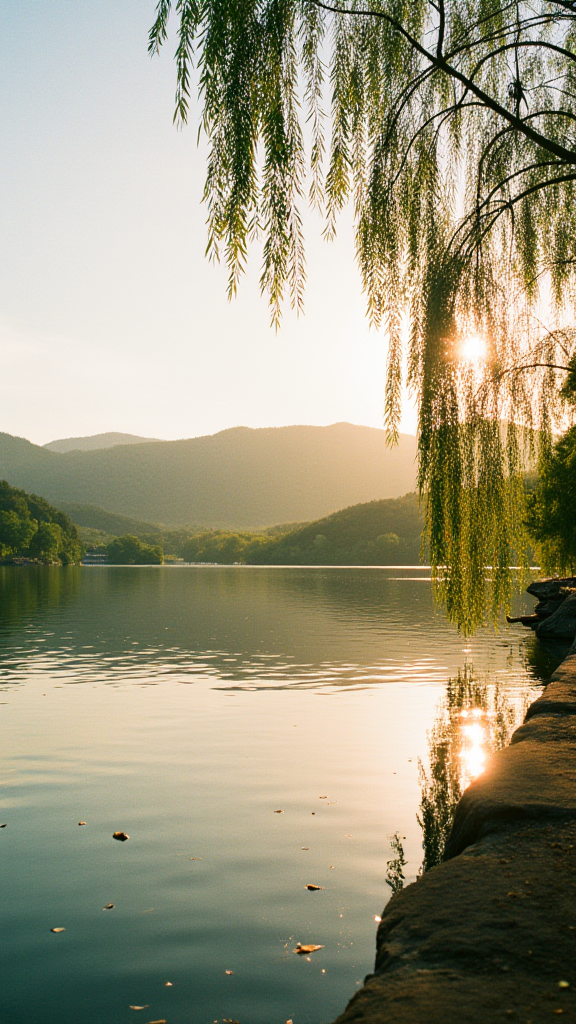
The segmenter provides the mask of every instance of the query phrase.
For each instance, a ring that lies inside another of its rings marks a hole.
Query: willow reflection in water
[[[422,870],[427,871],[441,862],[452,824],[455,808],[463,792],[484,769],[488,755],[508,744],[511,735],[524,716],[527,705],[526,698],[511,698],[503,693],[498,684],[481,683],[475,676],[473,667],[466,666],[450,679],[436,721],[429,735],[429,770],[419,761],[421,800],[418,821],[422,829],[424,854]]]

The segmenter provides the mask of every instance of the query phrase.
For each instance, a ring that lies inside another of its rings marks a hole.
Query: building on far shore
[[[84,556],[81,563],[83,565],[105,565],[109,564],[107,552],[95,551],[87,551]]]

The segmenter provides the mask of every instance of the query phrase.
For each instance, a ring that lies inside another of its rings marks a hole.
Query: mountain
[[[109,535],[118,537],[128,534],[139,536],[153,535],[161,532],[159,525],[109,512],[98,506],[72,502],[58,501],[58,507],[79,527],[95,529]]]
[[[315,565],[365,565],[418,563],[423,520],[416,494],[410,493],[400,498],[374,501],[349,507],[263,544],[256,544],[244,552],[244,560],[250,564]]]
[[[166,525],[253,528],[284,522],[311,521],[356,503],[399,496],[414,489],[416,477],[416,438],[401,434],[398,447],[388,448],[384,430],[342,423],[326,427],[307,426],[255,429],[236,427],[216,434],[180,441],[157,441],[89,451],[55,452],[7,434],[0,434],[0,475],[16,486],[41,493],[54,503],[71,502],[95,505],[114,513]]]
[[[105,449],[120,445],[137,444],[157,441],[159,439],[142,437],[126,433],[114,432],[109,432],[89,436],[60,439],[47,443],[43,447],[51,451],[62,453],[79,450],[84,451]]]

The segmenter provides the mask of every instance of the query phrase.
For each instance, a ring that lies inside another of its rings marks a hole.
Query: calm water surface
[[[481,769],[483,734],[513,723],[536,695],[549,666],[537,662],[531,638],[518,626],[464,641],[433,606],[426,569],[296,569],[236,567],[71,567],[64,569],[0,568],[0,690],[1,740],[0,855],[1,1024],[143,1024],[164,1019],[170,1024],[212,1024],[227,1018],[245,1024],[319,1024],[335,1017],[373,966],[376,923],[390,894],[386,879],[393,833],[403,837],[407,881],[414,880],[422,862],[422,833],[416,819],[421,797],[418,762],[429,763],[429,739],[448,732],[454,755],[462,756],[462,777]],[[450,725],[446,694],[459,672],[483,691],[484,711],[460,711]],[[310,959],[292,953],[297,942],[323,945]],[[124,844],[111,839],[117,829],[131,836]],[[310,893],[308,882],[325,888]]]

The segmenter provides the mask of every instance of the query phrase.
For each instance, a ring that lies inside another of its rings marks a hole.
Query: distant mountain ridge
[[[0,434],[0,475],[14,485],[39,493],[55,503],[76,503],[96,505],[109,512],[167,526],[199,526],[229,528],[257,528],[277,523],[315,520],[351,505],[401,495],[414,490],[416,479],[416,437],[401,434],[398,446],[389,448],[384,430],[342,423],[326,427],[300,426],[255,429],[238,427],[190,440],[146,442],[87,451],[55,452],[7,434]]]
[[[104,449],[120,445],[145,443],[158,441],[159,439],[117,432],[108,432],[95,435],[58,439],[43,445],[44,448],[54,452],[63,453],[80,450],[85,451]]]

